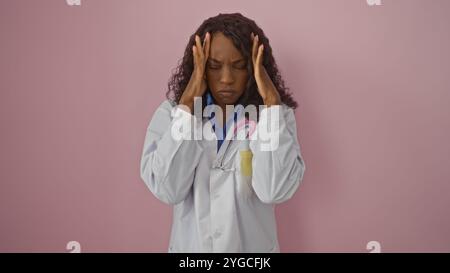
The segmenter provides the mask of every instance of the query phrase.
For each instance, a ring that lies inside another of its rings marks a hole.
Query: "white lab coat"
[[[171,126],[174,121],[171,112],[174,107],[167,99],[159,106],[149,124],[146,135],[142,154],[140,171],[141,177],[152,193],[162,202],[174,205],[172,229],[168,252],[279,252],[274,206],[292,197],[303,178],[305,167],[297,137],[295,116],[292,109],[283,104],[266,108],[260,112],[260,124],[276,108],[281,111],[279,117],[279,147],[273,151],[262,151],[260,140],[225,140],[217,153],[217,140],[198,140],[174,139],[171,134]],[[213,132],[208,118],[199,119],[175,105],[175,116],[182,116],[186,122],[196,122],[196,126],[204,126]],[[248,160],[250,153],[250,175],[243,175],[245,167],[241,161]]]

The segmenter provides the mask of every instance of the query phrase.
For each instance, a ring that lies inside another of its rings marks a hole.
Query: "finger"
[[[262,65],[263,54],[264,46],[262,43],[258,48],[258,52],[256,60],[256,65],[258,66]]]
[[[205,62],[208,59],[209,55],[210,47],[210,43],[211,37],[209,32],[207,32],[205,36]]]
[[[257,55],[258,39],[259,41],[258,35],[256,35],[253,40],[252,53],[252,59],[254,64],[255,64],[257,56]]]
[[[197,49],[195,45],[192,46],[193,57],[194,63],[194,67],[198,66],[197,65]]]
[[[203,40],[203,47],[207,46],[206,45],[207,40],[209,35],[209,32],[207,32],[206,31],[205,36]]]
[[[195,51],[197,51],[198,57],[202,58],[200,57],[202,57],[202,52],[203,54],[202,49],[203,49],[200,38],[198,35],[195,35],[196,49],[199,49]]]

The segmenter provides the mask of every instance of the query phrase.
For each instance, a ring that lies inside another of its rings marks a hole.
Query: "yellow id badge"
[[[252,154],[251,150],[241,150],[240,153],[240,162],[241,174],[244,176],[251,176],[252,174],[252,158],[253,154]]]

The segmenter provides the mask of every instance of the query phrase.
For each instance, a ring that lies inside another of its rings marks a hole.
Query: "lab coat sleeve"
[[[141,159],[140,170],[140,174],[142,179],[153,194],[160,200],[165,203],[174,205],[179,203],[186,198],[192,186],[197,166],[203,149],[202,149],[197,140],[194,140],[192,136],[194,128],[184,132],[184,136],[191,135],[191,139],[173,137],[173,126],[186,126],[194,124],[194,126],[200,126],[201,122],[191,114],[183,110],[177,106],[173,107],[167,99],[158,108],[154,114],[147,128]]]
[[[300,148],[297,137],[296,123],[293,109],[283,104],[265,108],[260,111],[260,117],[256,129],[256,134],[254,139],[250,141],[250,148],[253,154],[252,163],[252,186],[257,196],[262,202],[270,204],[277,204],[285,201],[291,198],[296,191],[303,179],[305,168],[305,163],[302,157]],[[278,130],[271,130],[277,127],[267,129],[268,124],[272,125],[274,121],[278,121]],[[272,132],[271,134],[262,135],[262,130]],[[278,141],[275,140],[278,135]]]

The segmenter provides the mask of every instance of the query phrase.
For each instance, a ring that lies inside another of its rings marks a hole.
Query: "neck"
[[[226,109],[226,105],[219,105],[222,110],[222,128],[225,125],[229,117],[235,112],[232,111],[228,111],[231,113],[227,113]]]

